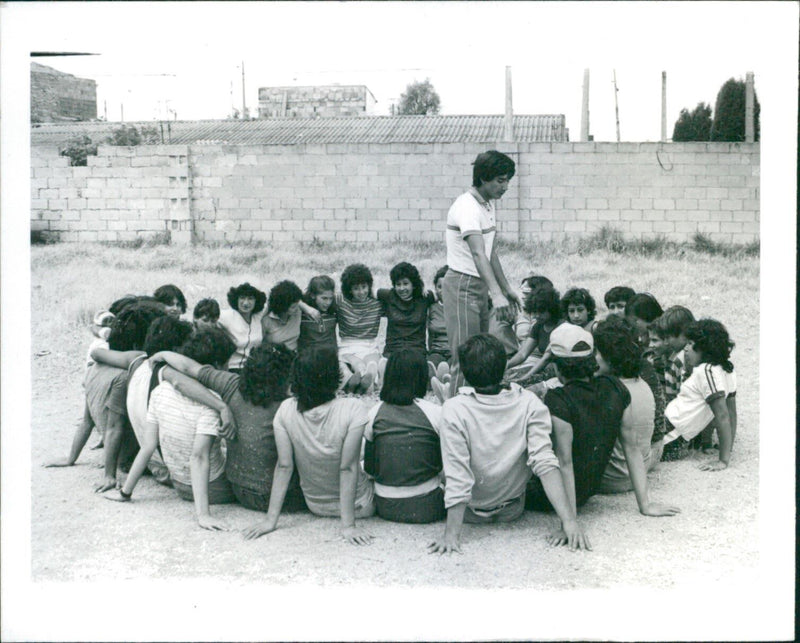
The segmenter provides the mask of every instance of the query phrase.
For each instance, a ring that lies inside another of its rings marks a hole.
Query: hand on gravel
[[[105,477],[102,482],[95,486],[95,493],[101,493],[113,489],[117,486],[116,479],[114,478]]]
[[[198,524],[203,529],[214,531],[229,531],[229,526],[223,521],[215,518],[210,515],[206,515],[202,516],[198,516]]]
[[[428,545],[427,548],[429,554],[434,553],[444,554],[447,553],[462,553],[460,545],[457,538],[446,535],[444,537],[433,542]]]
[[[645,516],[657,517],[664,516],[673,516],[680,513],[680,509],[675,506],[654,502],[650,502],[641,512]]]
[[[276,527],[265,522],[258,522],[242,530],[243,536],[246,540],[251,540],[274,531]]]
[[[342,530],[342,534],[345,540],[354,545],[370,545],[373,539],[373,535],[360,527],[354,526],[345,528]]]
[[[44,468],[63,467],[73,466],[75,464],[71,462],[66,458],[61,459],[49,462],[42,465]]]
[[[699,465],[698,468],[703,471],[720,471],[728,467],[728,464],[719,460],[711,460],[713,461],[706,462]]]

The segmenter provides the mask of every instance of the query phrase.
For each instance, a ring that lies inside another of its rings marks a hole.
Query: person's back
[[[651,448],[654,423],[655,400],[649,386],[639,377],[633,378],[620,378],[620,382],[625,386],[631,396],[631,401],[624,414],[622,422],[629,425],[632,429],[636,449],[641,453],[645,466],[649,470],[660,458],[660,451],[657,458]],[[621,442],[617,438],[607,465],[602,475],[601,488],[603,492],[626,491],[631,489],[630,476],[625,456]]]
[[[479,394],[471,387],[462,387],[456,396],[446,401],[442,408],[442,428],[441,433],[443,460],[447,481],[445,492],[445,505],[449,506],[465,500],[469,503],[470,509],[491,510],[510,500],[523,496],[531,473],[528,463],[528,449],[533,446],[533,453],[541,448],[541,444],[529,445],[527,430],[529,422],[535,421],[540,434],[548,433],[546,441],[549,447],[549,412],[535,395],[513,383],[495,395]],[[453,448],[457,440],[464,441],[470,446],[468,452]]]
[[[601,479],[615,443],[618,437],[624,411],[630,400],[630,394],[617,377],[603,375],[584,381],[576,380],[565,383],[562,387],[549,390],[545,397],[545,403],[553,416],[561,418],[572,425],[573,432],[572,453],[575,477],[576,502],[579,507],[598,491]]]
[[[159,429],[159,438],[163,458],[169,470],[173,482],[180,493],[180,485],[191,488],[192,482],[190,464],[194,440],[196,434],[218,436],[219,416],[215,411],[186,397],[176,390],[169,382],[164,381],[152,392],[146,420],[157,424]],[[225,458],[221,451],[220,442],[217,437],[212,444],[209,455],[209,484],[224,475]]]
[[[295,463],[300,477],[300,484],[309,509],[317,515],[338,516],[340,511],[339,502],[339,472],[343,444],[349,429],[367,423],[366,410],[362,402],[355,398],[337,398],[303,412],[299,412],[297,398],[289,398],[282,403],[274,419],[276,430],[279,426],[288,433],[294,452]],[[356,508],[372,499],[372,490],[365,473],[359,468],[357,479]]]
[[[280,373],[275,372],[281,367],[275,359],[291,360],[291,354],[288,348],[265,344],[252,351],[240,375],[206,366],[200,369],[197,376],[199,382],[219,395],[229,407],[235,419],[237,428],[237,440],[226,441],[225,474],[239,502],[249,508],[266,512],[271,491],[274,469],[278,458],[273,426],[274,418],[281,403],[281,398],[265,404],[255,404],[244,397],[242,393],[243,382],[247,378],[265,378],[258,390],[249,395],[262,395],[274,379],[285,383],[289,369],[284,367]],[[293,476],[285,503],[287,510],[294,510],[305,507],[297,476]],[[267,378],[257,372],[259,368],[273,371]]]

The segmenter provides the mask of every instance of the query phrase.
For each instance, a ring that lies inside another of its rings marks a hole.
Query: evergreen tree
[[[709,141],[712,122],[711,113],[711,107],[701,101],[691,112],[685,108],[681,110],[680,115],[674,126],[672,137],[673,142],[698,141]]]
[[[710,141],[735,142],[745,141],[746,84],[744,81],[731,78],[721,87],[717,96],[710,136]],[[760,105],[754,91],[754,141],[760,141],[760,129],[759,123]]]

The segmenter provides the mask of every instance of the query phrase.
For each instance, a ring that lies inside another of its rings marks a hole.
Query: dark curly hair
[[[537,290],[533,290],[525,297],[525,310],[532,314],[540,315],[544,313],[549,313],[552,322],[558,322],[561,318],[561,313],[559,292],[555,289],[546,287]]]
[[[294,363],[292,375],[292,393],[297,399],[297,408],[301,413],[310,410],[335,398],[341,379],[337,350],[328,346],[313,346],[300,352]]]
[[[616,315],[612,315],[598,323],[593,334],[596,349],[609,364],[612,374],[622,377],[629,378],[638,377],[641,371],[642,357],[642,348],[637,339],[638,335],[636,328],[627,320]]]
[[[150,325],[144,342],[143,349],[149,357],[158,352],[167,350],[174,351],[188,340],[193,331],[193,327],[191,323],[177,319],[168,315],[157,317]]]
[[[689,325],[695,322],[694,316],[689,309],[683,306],[676,305],[669,308],[651,324],[650,329],[653,332],[660,338],[668,338],[677,337],[685,333]]]
[[[161,286],[155,290],[153,297],[166,306],[172,305],[173,301],[177,301],[182,313],[185,313],[187,308],[187,303],[184,295],[178,287],[172,284],[167,284]]]
[[[594,299],[586,288],[572,288],[565,293],[561,299],[560,305],[561,307],[561,314],[564,319],[568,319],[567,313],[569,305],[584,305],[587,311],[588,315],[587,321],[591,321],[595,319],[596,315],[596,304]]]
[[[264,308],[266,301],[266,294],[262,291],[253,286],[247,282],[235,287],[230,288],[227,294],[227,301],[231,308],[238,311],[238,298],[250,296],[255,297],[255,305],[253,311],[254,314],[261,312]]]
[[[421,299],[423,296],[424,285],[417,268],[413,265],[407,262],[400,262],[393,267],[390,272],[390,278],[393,288],[400,279],[408,278],[412,285],[412,299]]]
[[[142,350],[151,324],[156,319],[166,315],[164,308],[160,303],[140,302],[125,306],[112,322],[108,341],[109,349],[117,351]]]
[[[507,360],[505,349],[502,343],[494,335],[484,334],[479,334],[471,337],[457,348],[460,368],[467,382],[472,386],[478,388],[485,388],[497,385],[501,382],[506,368]]]
[[[509,180],[515,175],[515,162],[507,155],[495,150],[490,150],[478,155],[473,163],[473,180],[472,185],[477,188],[481,186],[483,182],[487,182],[492,180],[501,175],[508,175]]]
[[[211,365],[217,367],[223,367],[227,362],[236,349],[234,342],[226,332],[219,328],[210,327],[198,329],[177,351],[203,365]]]
[[[607,291],[604,296],[604,302],[608,308],[612,302],[619,302],[621,301],[626,303],[635,296],[635,292],[632,288],[625,286],[615,286]]]
[[[267,407],[286,398],[289,381],[295,356],[294,352],[289,349],[284,345],[270,342],[265,342],[253,349],[245,362],[239,377],[239,390],[243,398],[253,406]]]
[[[633,316],[649,324],[659,317],[663,314],[663,309],[653,295],[646,293],[637,293],[626,303],[625,312],[625,316]]]
[[[212,298],[204,298],[197,303],[193,311],[193,319],[197,320],[202,318],[207,317],[213,321],[217,321],[220,316],[220,308],[218,302]]]
[[[718,321],[706,318],[689,325],[686,331],[686,336],[689,341],[693,342],[695,350],[701,354],[704,362],[713,365],[719,365],[728,373],[733,372],[734,367],[729,358],[735,344],[730,338],[727,330],[723,324]]]
[[[585,357],[573,357],[569,358],[563,357],[553,356],[553,362],[561,375],[565,380],[582,379],[592,377],[599,367],[593,354]]]
[[[324,292],[329,291],[335,292],[335,283],[332,278],[326,275],[319,275],[311,278],[303,297],[303,301],[310,306],[316,308],[316,296]],[[335,298],[327,312],[333,314],[336,309]]]
[[[277,315],[284,313],[295,303],[302,299],[303,294],[299,287],[292,281],[285,280],[278,283],[270,290],[267,310]]]
[[[404,406],[412,404],[415,398],[424,398],[427,390],[428,380],[428,368],[425,355],[421,351],[409,349],[401,349],[392,353],[388,358],[385,370],[383,384],[380,394],[380,399],[390,404]]]
[[[358,263],[349,265],[343,271],[340,279],[341,285],[341,291],[344,298],[348,300],[353,300],[352,289],[355,285],[367,284],[369,289],[369,296],[372,297],[373,279],[373,275],[367,266],[363,264]]]

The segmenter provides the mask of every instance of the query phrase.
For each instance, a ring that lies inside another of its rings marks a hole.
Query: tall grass
[[[342,270],[350,263],[363,262],[373,271],[376,287],[390,287],[388,272],[398,261],[410,261],[417,266],[428,288],[434,273],[446,260],[443,243],[417,243],[387,244],[330,243],[206,245],[183,247],[162,245],[123,247],[95,244],[55,244],[31,247],[33,335],[55,341],[64,330],[85,326],[95,312],[126,293],[150,294],[160,285],[173,282],[183,290],[191,308],[202,297],[214,297],[225,308],[228,288],[247,280],[265,291],[282,279],[291,279],[304,289],[312,275],[329,274],[338,282]],[[602,310],[603,294],[614,285],[631,285],[635,290],[652,292],[663,305],[684,304],[700,315],[714,316],[725,322],[732,319],[758,320],[759,258],[741,248],[734,252],[698,243],[678,247],[653,241],[620,247],[618,237],[610,234],[574,246],[554,243],[500,243],[503,267],[512,285],[533,271],[550,277],[561,292],[572,286],[588,287]]]

